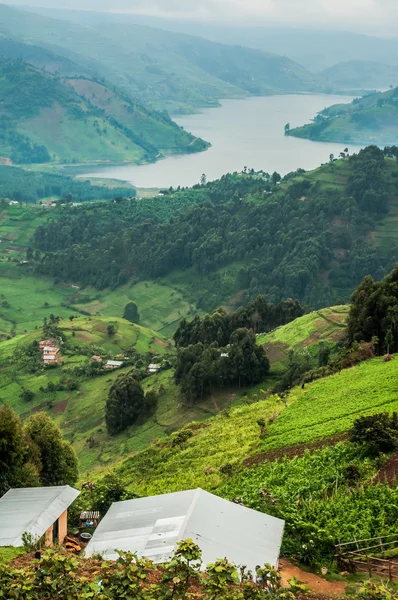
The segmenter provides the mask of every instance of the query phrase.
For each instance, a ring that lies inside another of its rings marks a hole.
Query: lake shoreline
[[[190,154],[182,153],[164,156],[159,161],[138,165],[128,163],[88,167],[68,165],[63,169],[64,173],[87,179],[112,179],[129,183],[137,188],[189,187],[199,182],[203,173],[210,182],[228,172],[240,171],[245,167],[272,172],[276,171],[284,175],[299,168],[312,169],[327,161],[332,153],[336,155],[343,149],[339,144],[320,143],[284,135],[286,122],[295,127],[312,118],[313,114],[334,103],[349,103],[353,97],[324,94],[301,93],[294,95],[253,96],[243,99],[224,99],[220,107],[206,108],[197,114],[174,116],[174,120],[185,130],[202,139],[208,140],[212,145],[204,151]],[[351,151],[357,150],[351,143]]]

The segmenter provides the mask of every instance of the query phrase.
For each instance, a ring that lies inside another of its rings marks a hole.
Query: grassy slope
[[[271,333],[258,336],[257,343],[263,345],[274,369],[284,367],[287,361],[289,350],[299,351],[304,350],[308,351],[315,360],[317,357],[320,344],[326,344],[331,345],[339,341],[343,336],[345,329],[345,325],[349,309],[348,304],[324,309],[310,313],[284,326],[278,328]]]
[[[19,134],[26,136],[34,143],[46,147],[54,161],[126,161],[136,162],[148,157],[154,158],[162,152],[193,151],[205,148],[203,142],[195,142],[195,138],[162,115],[133,101],[116,90],[112,90],[104,84],[84,79],[62,80],[26,64],[0,60],[0,80],[1,84],[0,105],[2,112],[13,121]],[[2,142],[0,150],[2,156],[12,157],[14,141],[10,138]],[[14,104],[12,98],[19,99]]]
[[[383,411],[398,410],[397,390],[398,362],[384,363],[378,358],[341,373],[307,385],[305,389],[297,388],[292,391],[286,406],[277,396],[262,400],[248,406],[241,406],[218,416],[208,422],[206,428],[195,431],[195,435],[178,448],[163,444],[155,446],[136,456],[127,459],[118,469],[123,478],[137,491],[142,494],[159,493],[200,486],[210,490],[225,482],[228,478],[220,469],[224,464],[231,463],[235,472],[242,468],[242,462],[248,457],[273,449],[282,449],[296,444],[313,442],[332,435],[346,432],[359,415]],[[281,413],[268,429],[265,437],[261,438],[257,421],[260,417],[266,419]]]
[[[333,105],[320,113],[326,120],[322,123],[317,122],[292,129],[288,135],[319,141],[364,144],[395,145],[398,134],[398,105],[397,100],[398,88],[387,92],[374,94],[364,97],[357,102],[346,105]]]

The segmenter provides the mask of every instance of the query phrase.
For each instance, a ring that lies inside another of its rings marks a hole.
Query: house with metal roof
[[[38,539],[45,535],[45,544],[50,547],[55,541],[62,543],[67,533],[67,509],[81,493],[68,485],[63,486],[28,488],[11,489],[0,498],[0,546],[11,546],[16,547],[23,546],[22,536],[25,532],[31,534],[33,538]]]
[[[116,550],[129,551],[148,558],[157,563],[168,561],[175,551],[177,542],[188,538],[192,539],[201,547],[204,565],[214,562],[218,558],[226,558],[238,565],[245,565],[255,573],[256,565],[268,563],[277,567],[284,528],[284,521],[223,499],[200,489],[192,490],[113,503],[108,512],[102,520],[86,548],[85,553],[88,557],[99,553],[106,559],[112,560],[117,558]]]

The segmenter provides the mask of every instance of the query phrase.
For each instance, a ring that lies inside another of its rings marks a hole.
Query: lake
[[[293,127],[307,123],[318,111],[333,104],[350,102],[353,98],[345,96],[315,95],[283,95],[223,101],[221,107],[205,109],[199,114],[175,117],[175,121],[193,134],[210,142],[213,146],[203,153],[167,157],[159,162],[146,165],[128,165],[96,168],[78,176],[85,178],[112,178],[127,181],[138,187],[148,188],[188,186],[198,183],[203,172],[209,181],[216,179],[228,172],[241,171],[244,166],[271,173],[277,171],[283,175],[298,168],[312,169],[327,161],[331,152],[337,156],[344,148],[346,144],[314,142],[284,135],[284,127],[287,122]],[[357,150],[361,147],[350,145],[350,151]]]

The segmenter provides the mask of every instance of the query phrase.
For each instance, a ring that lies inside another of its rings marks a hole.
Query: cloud
[[[346,29],[349,25],[352,29],[364,28],[362,26],[394,28],[394,21],[398,16],[398,0],[7,0],[11,5],[39,5],[51,8],[77,8],[103,11],[145,14],[154,16],[180,18],[194,18],[204,20],[211,20],[264,22],[269,21],[289,24],[306,25],[315,24],[326,27],[334,26]]]

